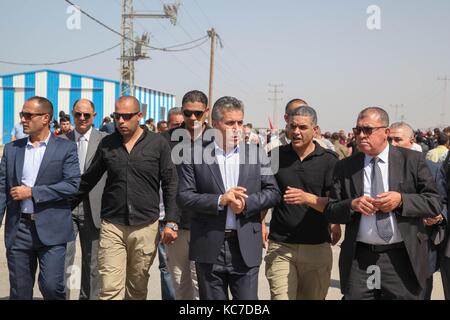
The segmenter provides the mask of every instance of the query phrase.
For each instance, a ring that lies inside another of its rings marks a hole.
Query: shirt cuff
[[[220,203],[222,195],[220,195],[218,199],[218,205],[217,203],[218,209],[218,211],[221,211],[225,209],[224,206],[220,205]]]

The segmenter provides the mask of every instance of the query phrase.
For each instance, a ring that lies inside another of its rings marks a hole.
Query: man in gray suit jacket
[[[106,179],[105,174],[97,185],[72,213],[73,224],[76,235],[79,232],[82,255],[81,277],[80,300],[92,299],[98,299],[98,295],[100,288],[100,279],[97,264],[98,242],[101,222],[100,217],[102,195]],[[90,165],[99,144],[103,137],[108,134],[98,131],[92,127],[93,121],[96,115],[95,108],[92,101],[85,99],[75,101],[72,112],[75,124],[75,129],[63,137],[76,142],[78,150],[78,155],[80,163],[80,170],[82,174]],[[76,281],[75,277],[78,275],[77,268],[73,266],[76,246],[76,240],[68,243],[65,263],[66,277],[66,287],[67,299],[70,299],[70,289],[77,289]]]
[[[179,180],[177,200],[181,209],[192,211],[189,259],[195,261],[198,281],[200,300],[228,300],[228,287],[236,300],[257,299],[258,276],[262,253],[261,211],[274,206],[281,200],[281,194],[264,152],[255,145],[240,143],[243,125],[244,112],[242,102],[232,97],[223,97],[215,103],[212,112],[213,125],[216,130],[207,131],[216,134],[214,141],[203,143],[197,140],[193,145],[192,159],[184,159]],[[209,133],[205,133],[203,138],[207,141]]]

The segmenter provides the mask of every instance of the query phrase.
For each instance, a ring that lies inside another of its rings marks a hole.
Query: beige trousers
[[[178,236],[174,243],[166,246],[167,264],[172,277],[175,293],[176,300],[198,300],[199,298],[197,278],[194,262],[189,260],[189,253],[190,231],[183,229],[178,229]]]
[[[269,282],[271,297],[274,300],[324,300],[327,294],[330,283],[332,264],[332,253],[330,244],[326,243],[315,245],[293,244],[270,241],[265,259],[266,265],[266,276]]]
[[[145,300],[147,296],[147,290],[149,275],[149,270],[155,257],[157,250],[157,245],[160,237],[158,227],[158,220],[153,223],[134,226],[128,226],[115,224],[102,220],[100,235],[98,257],[98,265],[101,282],[101,288],[99,298],[102,300],[114,299]]]

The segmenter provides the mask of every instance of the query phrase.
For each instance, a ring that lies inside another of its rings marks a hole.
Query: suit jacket
[[[218,163],[207,164],[203,161],[195,165],[192,158],[191,163],[183,163],[179,180],[177,199],[178,205],[184,210],[190,210],[192,214],[189,253],[190,260],[202,263],[214,264],[217,260],[224,238],[227,211],[227,207],[219,211],[218,206],[219,196],[226,192],[222,179]],[[264,152],[255,145],[240,144],[240,161],[238,185],[246,188],[248,196],[246,200],[246,208],[242,214],[236,215],[238,239],[241,253],[245,264],[249,267],[259,266],[261,262],[262,250],[261,219],[260,213],[264,210],[275,206],[281,199],[281,194],[273,174],[264,175],[260,174],[270,168],[270,164]],[[207,143],[199,148],[204,152],[208,152],[215,161],[214,144]]]
[[[78,190],[80,179],[80,172],[76,145],[72,142],[51,135],[32,191],[32,197],[36,216],[35,225],[40,240],[43,244],[48,246],[66,243],[74,240],[74,235],[70,205],[67,199]],[[20,201],[14,201],[10,196],[11,187],[20,186],[23,171],[25,151],[28,137],[9,143],[5,146],[0,168],[0,221],[2,221],[6,208],[5,235],[5,244],[7,249],[11,247],[15,240],[20,220],[21,210]]]
[[[86,214],[91,214],[95,227],[99,229],[101,225],[101,220],[100,216],[101,208],[101,202],[107,175],[106,173],[105,173],[95,187],[89,192],[88,199],[85,199],[83,208]],[[94,156],[100,141],[109,134],[99,131],[94,128],[92,128],[85,161],[84,170],[85,172],[87,170],[92,162]],[[74,130],[65,135],[62,135],[61,137],[75,142],[75,135]],[[87,201],[88,205],[85,205]]]
[[[428,237],[422,219],[440,214],[441,206],[439,195],[434,182],[434,178],[430,172],[421,153],[407,149],[390,146],[389,153],[389,191],[401,192],[403,204],[394,211],[397,223],[416,277],[421,287],[424,288],[426,280],[429,274],[428,269]],[[351,201],[363,195],[364,183],[363,179],[364,169],[364,154],[360,152],[338,162],[335,168],[332,188],[330,194],[330,200],[324,213],[330,223],[346,224],[345,237],[341,247],[341,252],[339,260],[339,265],[341,285],[341,291],[345,293],[353,259],[355,255],[356,241],[360,222],[361,214],[351,209]]]

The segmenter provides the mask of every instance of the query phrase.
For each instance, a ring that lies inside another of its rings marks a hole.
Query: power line
[[[56,62],[36,63],[25,63],[8,61],[0,60],[0,63],[13,65],[34,66],[43,66],[56,65],[69,63],[84,60],[101,54],[112,50],[115,48],[120,46],[120,43],[111,47],[95,53],[84,56],[83,57],[60,61]]]
[[[196,39],[187,43],[180,44],[171,46],[164,48],[159,48],[144,44],[128,37],[127,37],[119,32],[108,26],[99,20],[83,10],[80,7],[69,0],[63,0],[73,6],[77,7],[79,11],[92,20],[115,34],[135,44],[150,48],[150,49],[168,52],[177,52],[190,50],[200,46],[206,42],[203,42],[197,45],[186,48],[180,49],[170,49],[174,47],[179,47],[185,45],[195,42],[203,40],[209,36],[204,36],[198,39]]]

